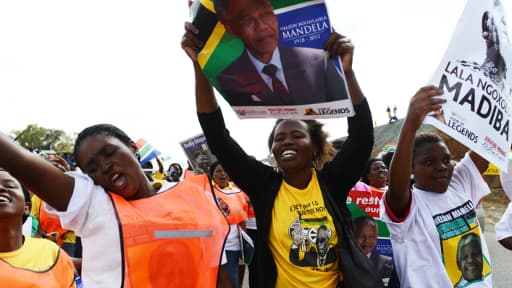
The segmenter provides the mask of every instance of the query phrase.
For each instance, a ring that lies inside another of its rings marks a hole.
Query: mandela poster
[[[511,145],[510,124],[511,113],[512,54],[503,6],[499,0],[469,0],[458,23],[449,46],[439,67],[430,82],[444,91],[443,97],[447,100],[442,109],[431,114],[426,118],[425,122],[436,127],[470,148],[501,169],[507,171],[507,154]]]
[[[200,31],[198,36],[205,45],[198,53],[198,60],[208,79],[235,111],[239,118],[298,118],[303,119],[344,117],[354,115],[340,59],[329,59],[328,54],[323,48],[332,30],[324,0],[308,1],[304,0],[272,1],[268,2],[260,0],[196,0],[191,7],[193,22]]]

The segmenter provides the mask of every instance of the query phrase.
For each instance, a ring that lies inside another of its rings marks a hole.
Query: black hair
[[[432,133],[421,133],[417,135],[416,135],[413,148],[413,162],[416,157],[418,150],[422,149],[424,146],[432,144],[443,143],[444,145],[444,142],[441,137],[436,134]]]
[[[345,142],[346,141],[339,139],[337,139],[331,142],[331,143],[336,150],[340,151],[342,148]]]
[[[392,160],[394,155],[394,151],[389,151],[387,152],[381,156],[382,160],[388,169],[390,168],[390,164]]]
[[[323,165],[332,159],[337,152],[332,143],[327,140],[329,134],[323,130],[324,124],[316,120],[294,120],[297,121],[301,121],[307,125],[309,136],[313,145],[315,155],[313,155],[313,164],[317,169],[321,169]],[[269,150],[271,151],[274,140],[275,130],[280,123],[287,119],[278,119],[275,123],[269,136],[267,142]]]
[[[370,185],[370,181],[368,177],[369,172],[370,173],[372,165],[376,162],[379,161],[384,161],[380,158],[370,158],[366,163],[364,168],[362,172],[361,178],[362,182],[366,183],[366,184]]]
[[[221,165],[219,161],[215,161],[210,165],[209,170],[210,176],[213,180],[213,175],[215,170],[217,167],[217,166]]]
[[[118,139],[128,147],[134,141],[124,132],[120,129],[110,124],[98,124],[86,128],[79,133],[75,142],[73,155],[75,159],[77,166],[81,168],[81,164],[78,159],[78,153],[84,140],[90,137],[100,135],[110,136]]]
[[[24,186],[22,185],[21,187],[24,197],[26,203],[31,203],[31,199],[29,190]]]
[[[31,199],[29,191],[25,186],[20,183],[20,185],[24,198],[24,202],[27,203],[31,203]],[[22,218],[22,223],[25,223],[26,219],[29,217],[28,213],[27,215],[24,214]],[[0,166],[0,171],[6,172],[10,174],[9,172],[1,167]],[[15,177],[16,181],[20,182],[16,179]],[[12,175],[11,176],[12,178]]]
[[[168,172],[169,171],[173,168],[179,171],[176,172],[179,174],[180,177],[183,173],[183,169],[182,166],[178,163],[171,163],[168,168]]]
[[[25,202],[27,203],[31,203],[31,200],[29,190],[23,185],[15,178],[16,180],[20,185],[24,198]],[[10,176],[14,178],[8,171],[1,167],[0,168],[0,172],[5,172],[9,173]]]

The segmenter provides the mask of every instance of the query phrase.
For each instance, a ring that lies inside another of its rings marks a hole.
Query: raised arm
[[[191,22],[185,22],[185,33],[182,39],[181,44],[182,48],[193,62],[195,76],[196,102],[196,108],[198,113],[208,113],[213,112],[219,108],[214,93],[213,88],[203,72],[198,62],[197,53],[204,44],[195,36],[200,32]]]
[[[343,68],[351,98],[353,105],[357,105],[361,103],[365,98],[355,76],[354,72],[352,68],[354,50],[354,46],[349,38],[340,34],[334,31],[329,37],[324,47],[325,50],[329,51],[331,58],[336,57],[341,57],[342,61]]]
[[[489,162],[481,156],[475,152],[470,150],[469,155],[481,174],[482,174],[487,170]]]
[[[6,170],[17,179],[33,193],[56,209],[62,211],[66,210],[74,188],[74,178],[63,173],[47,161],[23,148],[6,135],[0,132],[0,166]]]
[[[401,130],[396,150],[393,157],[390,167],[390,183],[388,192],[386,194],[386,199],[388,206],[396,217],[400,218],[404,217],[409,206],[411,194],[410,187],[410,176],[412,171],[413,151],[413,147],[416,133],[422,124],[427,114],[441,108],[440,105],[447,100],[435,97],[443,94],[443,91],[434,86],[427,86],[421,88],[410,101],[408,112]]]
[[[341,150],[329,164],[327,169],[323,169],[327,179],[335,179],[335,181],[328,181],[328,190],[332,191],[334,199],[341,205],[346,202],[346,197],[351,188],[359,178],[364,166],[370,155],[374,141],[373,134],[373,125],[371,113],[368,104],[358,83],[354,72],[352,69],[354,46],[350,39],[338,33],[333,32],[328,39],[324,48],[329,52],[331,57],[341,57],[344,71],[346,78],[348,87],[355,112],[354,116],[348,118],[348,136]],[[345,181],[339,181],[339,175],[344,175]],[[340,191],[346,191],[346,193],[340,193]]]
[[[164,174],[164,169],[163,164],[159,158],[158,156],[156,157],[155,157],[158,167],[158,171],[159,173]]]

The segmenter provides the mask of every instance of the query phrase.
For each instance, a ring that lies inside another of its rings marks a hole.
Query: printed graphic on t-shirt
[[[314,270],[321,271],[329,271],[332,269],[332,265],[327,265],[333,263],[337,260],[336,250],[332,243],[329,243],[332,235],[332,231],[330,227],[328,227],[328,217],[316,218],[307,218],[299,215],[289,227],[289,236],[292,240],[292,244],[290,248],[289,259],[294,265],[302,267],[314,267]]]
[[[444,264],[450,280],[454,287],[472,287],[474,284],[482,282],[485,278],[491,274],[491,269],[488,256],[483,253],[480,230],[473,203],[469,201],[452,210],[432,216],[440,237],[443,259]]]

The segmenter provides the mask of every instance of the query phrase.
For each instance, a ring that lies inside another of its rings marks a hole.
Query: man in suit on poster
[[[277,18],[272,9],[271,3],[267,0],[214,0],[215,9],[219,20],[229,33],[243,41],[245,48],[242,54],[222,72],[216,76],[222,93],[232,106],[254,106],[301,105],[335,101],[340,100],[348,100],[348,95],[344,80],[344,75],[336,68],[327,51],[320,49],[297,47],[291,47],[278,44],[279,38],[279,27]]]
[[[375,253],[374,250],[377,245],[378,241],[378,229],[376,221],[370,216],[360,216],[353,221],[354,225],[354,233],[357,243],[372,262],[381,278],[385,284],[386,288],[388,286],[387,284],[391,276],[393,269],[393,265],[391,257]]]

